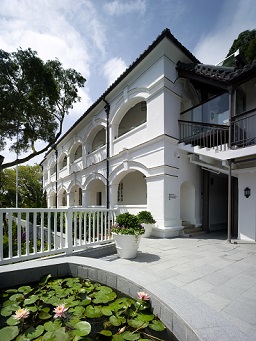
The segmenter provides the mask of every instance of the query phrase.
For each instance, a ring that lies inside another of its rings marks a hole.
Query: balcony
[[[202,148],[212,148],[230,144],[230,149],[244,148],[256,144],[256,108],[242,113],[233,117],[229,123],[229,111],[227,106],[228,102],[228,94],[223,94],[207,102],[181,113],[179,122],[180,134],[180,142],[194,146],[198,146]],[[229,137],[230,131],[231,133],[231,137]]]

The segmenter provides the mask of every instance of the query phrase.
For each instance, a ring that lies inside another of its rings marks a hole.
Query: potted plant
[[[151,212],[144,210],[146,211],[140,211],[137,215],[139,222],[144,228],[145,230],[145,234],[144,232],[143,237],[148,237],[151,235],[152,231],[152,229],[156,221],[154,219],[151,213]]]
[[[111,231],[116,245],[117,253],[120,258],[124,258],[128,259],[136,257],[139,244],[142,235],[144,234],[145,230],[139,222],[139,220],[137,216],[133,214],[127,212],[121,214],[117,216],[116,221],[116,225],[112,226]]]

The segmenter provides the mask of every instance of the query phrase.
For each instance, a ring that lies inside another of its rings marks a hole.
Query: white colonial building
[[[47,193],[49,207],[73,206],[92,207],[96,206],[117,207],[121,212],[128,211],[135,214],[142,210],[150,210],[157,222],[153,235],[161,237],[177,237],[184,225],[202,226],[204,230],[209,231],[224,228],[228,230],[228,236],[241,239],[256,240],[256,74],[256,63],[245,65],[239,56],[235,57],[233,66],[228,67],[203,65],[166,29],[148,48],[103,94],[78,120],[47,154],[42,162],[44,188]]]

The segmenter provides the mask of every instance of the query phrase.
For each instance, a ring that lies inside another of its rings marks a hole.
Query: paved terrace
[[[112,263],[115,267],[119,267],[128,271],[132,268],[134,272],[138,272],[142,270],[170,284],[170,290],[173,290],[173,285],[177,286],[205,303],[216,311],[216,315],[220,314],[230,321],[252,340],[256,340],[256,243],[235,242],[228,243],[223,234],[210,233],[202,236],[190,238],[159,239],[151,238],[142,238],[137,258],[130,260],[121,259],[114,255],[101,258],[101,259]],[[215,341],[223,339],[223,335],[215,334]]]

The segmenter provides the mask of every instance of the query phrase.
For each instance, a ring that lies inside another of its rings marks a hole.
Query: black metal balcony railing
[[[240,114],[232,118],[231,123],[232,130],[231,143],[231,147],[239,147],[241,148],[256,144],[256,109],[253,109],[246,112]]]
[[[190,144],[196,146],[211,148],[224,145],[229,143],[229,126],[225,125],[213,124],[198,122],[179,120],[180,134],[180,142],[184,142],[186,144]],[[244,112],[232,118],[231,123],[231,148],[242,148],[250,146],[256,144],[256,108],[251,110]]]
[[[228,143],[228,126],[220,125],[209,124],[198,122],[188,122],[179,120],[180,132],[180,142],[184,142],[186,144],[190,144],[194,146],[197,146],[211,148],[218,146],[224,145]]]

